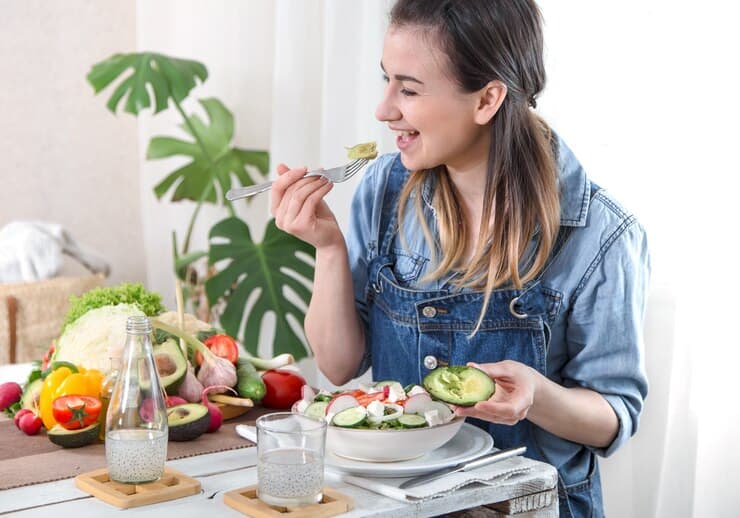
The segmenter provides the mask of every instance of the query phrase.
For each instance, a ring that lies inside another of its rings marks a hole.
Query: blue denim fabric
[[[561,516],[602,516],[603,510],[597,455],[608,456],[635,433],[648,385],[644,371],[642,326],[649,273],[649,258],[645,233],[635,218],[601,189],[590,182],[573,154],[559,138],[556,143],[561,185],[561,226],[556,245],[543,274],[521,289],[499,289],[493,293],[478,334],[470,338],[481,309],[483,294],[471,290],[455,291],[447,278],[422,284],[418,281],[429,271],[431,254],[415,215],[415,199],[408,204],[404,228],[405,248],[399,236],[395,205],[400,190],[408,175],[397,153],[380,156],[364,175],[353,199],[351,227],[347,237],[357,308],[366,327],[366,353],[357,375],[372,367],[374,379],[394,379],[404,384],[419,383],[429,371],[424,365],[424,358],[430,355],[448,364],[484,363],[510,359],[525,363],[565,387],[585,387],[603,394],[619,418],[619,431],[612,444],[602,450],[564,440],[525,420],[512,427],[470,419],[472,423],[490,432],[499,448],[526,444],[528,456],[553,464],[558,471]],[[423,212],[430,229],[435,233],[435,216],[431,201],[435,183],[431,177],[422,188]]]

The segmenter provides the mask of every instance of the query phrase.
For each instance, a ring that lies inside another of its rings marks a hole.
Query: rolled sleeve
[[[562,369],[563,385],[584,387],[600,393],[613,408],[619,421],[619,427],[615,438],[607,448],[590,448],[597,454],[605,457],[612,454],[636,432],[648,386],[644,363],[643,325],[650,268],[645,230],[630,216],[604,239],[596,256],[587,269],[572,301],[566,336],[570,359]]]

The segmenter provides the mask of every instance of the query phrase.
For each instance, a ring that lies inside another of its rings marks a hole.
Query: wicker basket
[[[0,284],[0,364],[27,362],[40,359],[53,340],[59,335],[64,318],[68,310],[70,295],[78,296],[87,291],[103,284],[105,277],[102,273],[76,277],[59,277],[35,282],[12,284]]]

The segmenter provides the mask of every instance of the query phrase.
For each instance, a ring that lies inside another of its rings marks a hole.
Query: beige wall
[[[61,223],[82,246],[105,257],[112,267],[110,282],[125,280],[142,281],[146,279],[139,196],[139,169],[136,119],[128,114],[114,116],[105,107],[109,91],[95,97],[85,78],[92,64],[116,53],[136,50],[136,1],[69,0],[64,2],[9,0],[3,2],[0,18],[0,202],[0,226],[14,220],[41,220]],[[82,271],[81,267],[68,259],[66,272]]]

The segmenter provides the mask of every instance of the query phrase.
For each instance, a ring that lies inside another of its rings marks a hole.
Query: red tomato
[[[237,362],[239,355],[239,349],[236,341],[228,335],[221,334],[208,337],[203,343],[217,356],[226,359],[235,364]],[[202,365],[203,358],[201,352],[196,352],[196,360],[198,365]]]
[[[302,388],[306,383],[302,377],[294,372],[287,370],[272,369],[267,371],[261,376],[266,388],[266,392],[262,400],[262,405],[269,408],[280,409],[289,409],[294,403],[302,398]]]
[[[377,393],[365,394],[359,396],[355,396],[357,400],[360,405],[365,407],[373,401],[382,401],[386,399],[384,392],[375,392]]]
[[[56,398],[52,404],[52,408],[54,419],[66,429],[73,430],[86,427],[96,422],[101,410],[101,401],[93,396],[70,395]]]

